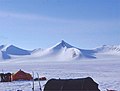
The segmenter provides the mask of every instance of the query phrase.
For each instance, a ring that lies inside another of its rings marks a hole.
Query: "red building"
[[[20,70],[14,74],[12,74],[12,81],[25,80],[32,80],[33,79],[31,75],[31,74],[25,72],[21,70]]]

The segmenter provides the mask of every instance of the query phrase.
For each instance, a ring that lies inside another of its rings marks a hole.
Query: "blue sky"
[[[69,43],[77,47],[82,48],[92,48],[106,44],[107,45],[116,45],[120,44],[120,0],[0,0],[0,44],[12,44],[20,47],[30,49],[39,48],[46,48],[50,47],[59,42],[62,40],[64,40]]]

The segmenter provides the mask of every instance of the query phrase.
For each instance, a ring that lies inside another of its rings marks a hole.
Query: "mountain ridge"
[[[72,45],[71,45],[63,40],[62,41],[51,47],[46,49],[40,49],[42,48],[31,50],[27,50],[17,47],[13,45],[5,46],[6,45],[2,45],[1,44],[0,49],[1,54],[0,52],[1,57],[0,55],[1,58],[0,59],[6,60],[7,59],[12,59],[12,56],[10,55],[14,55],[22,57],[27,55],[29,56],[38,57],[41,59],[42,58],[49,58],[47,59],[51,58],[49,59],[54,58],[52,59],[56,58],[56,60],[72,60],[81,59],[85,58],[90,59],[92,58],[93,59],[97,58],[96,54],[105,54],[105,53],[109,55],[109,54],[112,55],[112,54],[117,55],[115,54],[120,55],[120,45],[104,45],[100,47],[98,47],[94,49],[81,49],[76,47]]]

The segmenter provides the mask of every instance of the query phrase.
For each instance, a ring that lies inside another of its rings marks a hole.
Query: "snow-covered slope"
[[[21,69],[24,71],[32,74],[33,71],[35,75],[35,79],[37,77],[39,77],[35,74],[38,73],[40,74],[40,77],[46,77],[47,79],[48,80],[52,78],[61,79],[71,79],[88,77],[92,77],[99,85],[99,87],[100,91],[106,91],[106,89],[117,90],[115,91],[120,91],[120,58],[112,60],[114,59],[107,60],[103,59],[87,60],[63,62],[59,62],[55,60],[54,62],[41,62],[41,60],[37,59],[26,59],[22,60],[20,59],[8,61],[0,62],[0,68],[2,73],[3,71],[6,73],[8,72],[15,73],[19,70]],[[2,82],[0,84],[0,91],[15,91],[19,90],[26,91],[32,91],[33,83],[32,81],[15,81],[11,82],[6,82],[8,83]],[[35,81],[35,91],[39,91],[39,82],[37,81]],[[41,81],[41,84],[43,90],[46,81]]]
[[[34,55],[39,56],[41,56],[43,58],[47,58],[53,60],[54,59],[55,60],[64,61],[77,60],[83,58],[96,58],[91,54],[90,53],[89,49],[88,52],[85,52],[85,50],[80,49],[69,44],[62,40],[62,41],[58,43],[50,48],[44,50],[40,49],[37,50],[39,51],[34,52]]]
[[[31,51],[25,50],[17,47],[13,45],[8,46],[2,45],[0,47],[0,58],[1,60],[4,59],[2,60],[7,59],[11,59],[12,58],[11,55],[22,56],[26,55],[30,55],[31,53]]]
[[[30,51],[19,48],[13,45],[10,45],[10,46],[6,48],[6,50],[7,54],[16,55],[30,55],[32,53]]]
[[[13,45],[8,46],[2,45],[0,47],[0,60],[3,59],[11,59],[15,57],[13,56],[18,56],[20,58],[26,57],[28,58],[37,59],[54,60],[64,61],[77,60],[84,59],[88,58],[86,59],[91,59],[92,57],[92,59],[104,57],[108,58],[109,57],[120,57],[120,45],[116,46],[103,45],[103,46],[93,49],[89,50],[85,49],[81,49],[73,46],[69,44],[63,40],[62,41],[51,47],[46,49],[41,49],[41,48],[33,50],[34,51],[30,51],[19,48]],[[29,56],[26,56],[27,55]]]
[[[104,45],[100,47],[93,49],[89,50],[85,49],[81,49],[73,46],[69,44],[62,40],[62,41],[58,43],[52,47],[44,50],[42,49],[40,49],[37,51],[33,53],[37,55],[38,56],[42,56],[40,57],[44,58],[42,57],[49,58],[47,57],[55,59],[55,57],[58,61],[58,59],[61,60],[72,60],[77,59],[77,60],[85,58],[84,59],[86,59],[86,58],[89,59],[94,58],[92,59],[103,57],[109,58],[110,57],[114,58],[113,57],[113,56],[116,57],[120,57],[120,45],[116,46],[115,45],[113,46],[108,45]]]
[[[96,52],[99,53],[114,53],[112,54],[116,53],[120,54],[120,45],[117,46],[113,45],[112,46],[108,45],[103,45],[103,46],[95,49]]]
[[[71,60],[76,59],[83,56],[80,50],[73,46],[72,46],[64,41],[62,40],[61,42],[50,48],[48,48],[48,49],[50,53],[50,55],[55,56],[57,56],[58,59],[63,60]]]
[[[84,49],[80,49],[76,47],[72,46],[64,41],[60,41],[62,42],[56,44],[55,46],[45,49],[41,49],[41,48],[33,50],[32,53],[30,50],[30,55],[19,55],[21,57],[14,59],[13,58],[10,53],[7,49],[11,49],[11,51],[15,48],[13,47],[1,45],[0,48],[0,60],[4,58],[4,57],[10,59],[9,61],[4,61],[0,62],[0,69],[4,69],[1,71],[15,73],[17,70],[22,69],[32,74],[32,72],[41,74],[39,75],[41,76],[45,76],[48,80],[52,78],[57,78],[57,79],[61,78],[66,79],[87,77],[89,76],[93,78],[99,85],[100,90],[102,91],[106,91],[106,89],[112,89],[118,91],[120,90],[120,76],[119,78],[120,72],[120,46],[104,46],[89,50]],[[15,81],[17,82],[4,83],[0,83],[0,91],[16,91],[19,89],[25,91],[31,91],[32,89],[32,81]],[[35,85],[35,91],[38,91],[39,89],[39,84],[36,80]],[[46,82],[41,82],[42,89],[43,89]],[[79,61],[69,61],[68,63],[68,60],[75,60],[74,59],[81,60]],[[97,58],[93,60],[91,60],[89,59],[92,58]],[[17,54],[15,54],[16,50],[15,52],[11,52],[13,53],[18,56]],[[18,51],[16,52],[19,52],[18,47],[17,49]],[[86,58],[88,59],[90,60],[86,60]],[[56,60],[60,60],[60,61],[56,61]]]
[[[120,58],[120,45],[111,45],[113,46],[108,45],[104,45],[95,49],[94,50],[95,53],[94,53],[97,59],[98,58],[105,58],[103,59],[107,58],[106,59],[116,58]]]

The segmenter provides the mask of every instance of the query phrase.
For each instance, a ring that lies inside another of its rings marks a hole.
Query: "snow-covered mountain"
[[[58,43],[50,48],[44,50],[40,49],[37,50],[39,51],[34,52],[34,55],[39,56],[41,56],[43,58],[47,58],[53,60],[53,59],[56,60],[64,61],[67,60],[75,60],[85,58],[95,58],[93,54],[89,52],[92,52],[89,50],[83,50],[73,46],[69,44],[62,40],[62,41]]]
[[[30,55],[32,51],[25,50],[20,48],[13,45],[5,46],[6,45],[1,45],[0,48],[0,59],[11,59],[11,56],[14,55],[19,56]]]
[[[96,52],[99,53],[120,53],[120,45],[111,45],[113,46],[107,45],[103,45],[103,46],[95,49]]]
[[[99,47],[95,49],[94,48],[94,53],[97,59],[98,58],[99,59],[100,58],[104,59],[102,58],[107,59],[112,59],[116,58],[114,59],[120,58],[120,45],[104,45],[100,47]]]
[[[46,49],[41,49],[41,48],[30,51],[28,50],[22,49],[13,45],[8,46],[2,45],[0,47],[0,59],[12,59],[14,55],[15,56],[18,56],[19,58],[26,57],[34,59],[34,58],[36,59],[40,59],[55,60],[63,61],[70,60],[68,61],[72,60],[87,59],[85,58],[89,59],[93,58],[93,59],[97,58],[102,55],[102,56],[107,55],[116,55],[120,57],[120,45],[116,46],[112,46],[104,45],[100,47],[93,49],[90,50],[82,49],[75,47],[69,44],[63,40],[62,41],[51,47]],[[27,55],[29,56],[26,56]]]
[[[16,55],[30,55],[31,53],[31,51],[25,50],[17,47],[13,45],[11,45],[6,48],[6,52],[7,54]]]

